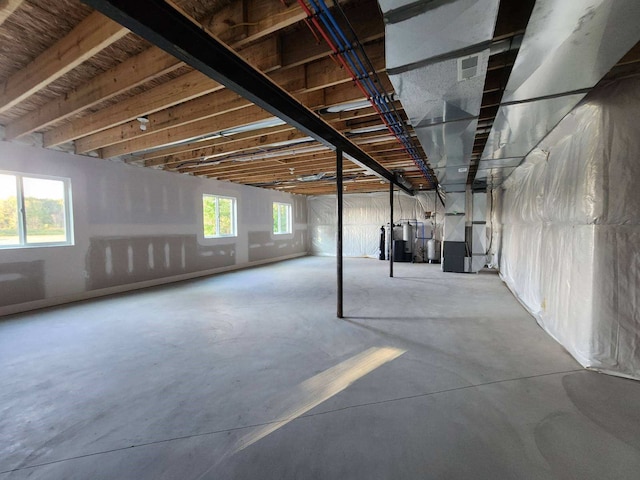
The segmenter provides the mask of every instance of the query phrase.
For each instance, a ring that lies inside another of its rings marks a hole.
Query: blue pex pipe
[[[345,34],[326,4],[324,0],[309,0],[310,4],[334,42],[339,52],[348,63],[352,73],[360,83],[369,96],[369,100],[376,106],[387,125],[400,142],[419,168],[425,177],[429,179],[433,185],[437,187],[437,183],[428,170],[417,150],[412,143],[409,136],[396,112],[389,107],[391,100],[388,95],[379,90],[360,58],[355,52]]]

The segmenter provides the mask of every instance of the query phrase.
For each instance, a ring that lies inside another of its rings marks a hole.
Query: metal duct
[[[492,39],[500,0],[425,0],[414,2],[403,0],[379,0],[386,24],[386,57],[387,73],[415,131],[444,190],[449,191],[464,191],[481,103]]]
[[[455,166],[468,166],[473,146],[474,138],[478,120],[474,117],[465,120],[445,122],[425,127],[419,127],[415,128],[417,136],[423,147],[429,154],[429,159],[431,166],[435,169],[440,169]],[[445,180],[439,178],[442,183]]]
[[[597,83],[640,39],[640,30],[637,25],[640,18],[640,3],[636,0],[538,0],[534,8],[495,121],[480,161],[476,179],[485,179],[494,183],[506,178],[523,159],[584,97]]]

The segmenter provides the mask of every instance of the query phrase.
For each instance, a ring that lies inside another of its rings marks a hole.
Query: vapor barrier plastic
[[[343,255],[351,257],[366,257],[379,258],[380,227],[389,223],[390,211],[388,192],[361,194],[344,194],[343,199]],[[315,255],[334,256],[336,251],[337,203],[335,195],[308,197],[308,225],[311,241],[311,253]],[[397,191],[394,195],[394,223],[400,220],[415,220],[424,224],[424,236],[430,238],[433,233],[439,240],[444,210],[435,192],[421,192],[412,197]],[[425,219],[425,212],[437,212],[436,218],[431,220]],[[419,224],[419,235],[422,236],[422,225]]]
[[[502,204],[503,196],[501,190],[488,190],[487,218],[488,220],[487,226],[488,230],[489,243],[487,247],[487,256],[486,261],[487,267],[492,268],[499,269],[499,254],[501,249],[502,239]]]
[[[637,77],[601,86],[556,127],[504,184],[500,267],[503,279],[531,312],[543,328],[561,343],[583,366],[640,380],[640,314],[638,298],[640,291],[640,195],[637,185],[640,180],[640,137],[637,133],[637,113],[640,106],[640,83]]]

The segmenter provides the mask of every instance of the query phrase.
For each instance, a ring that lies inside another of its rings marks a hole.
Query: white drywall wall
[[[0,249],[0,315],[112,291],[118,291],[300,255],[307,253],[307,209],[305,197],[190,176],[147,169],[109,161],[0,141],[0,171],[63,177],[71,179],[74,233],[75,245],[69,246]],[[202,221],[202,197],[204,193],[237,197],[237,238],[204,239]],[[291,203],[294,211],[293,235],[272,235],[272,201]],[[21,291],[19,306],[10,296],[9,282],[26,273],[32,276],[27,283],[33,286],[33,292]],[[113,263],[108,269],[104,264],[106,247]],[[155,262],[147,262],[147,255],[156,258]]]

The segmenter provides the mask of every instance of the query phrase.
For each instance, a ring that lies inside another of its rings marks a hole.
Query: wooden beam
[[[9,124],[6,129],[6,139],[11,140],[36,131],[96,105],[102,102],[174,70],[184,65],[181,61],[157,48],[151,47],[143,52],[119,64],[96,77],[91,81],[29,113]]]
[[[301,182],[291,186],[284,187],[278,186],[268,187],[264,187],[295,194],[308,195],[322,195],[335,193],[335,181],[329,182],[314,182],[310,184]],[[355,182],[345,180],[344,184],[344,193],[367,193],[381,191],[388,191],[388,182],[381,182],[377,180],[363,182],[359,181]]]
[[[211,172],[201,175],[215,178],[219,180],[245,184],[249,184],[273,182],[285,182],[293,180],[297,180],[297,178],[322,173],[332,176],[335,172],[335,152],[332,163],[330,154],[321,160],[306,162],[306,164],[291,164],[291,167],[284,170],[274,171],[275,166],[265,164],[260,171],[254,173],[242,174],[238,174]],[[345,168],[344,174],[364,174],[365,172],[362,168],[356,165],[350,164],[350,168]]]
[[[264,177],[273,178],[290,178],[291,171],[301,170],[307,167],[311,169],[307,174],[325,171],[330,172],[334,169],[332,158],[333,156],[335,160],[335,153],[331,151],[327,151],[308,156],[305,158],[297,158],[286,163],[276,159],[267,159],[250,162],[254,165],[244,165],[240,163],[228,164],[226,168],[217,168],[213,167],[189,170],[184,170],[183,173],[201,174],[214,175],[219,178],[228,177],[229,179],[248,178],[259,180]],[[354,168],[363,169],[357,166]]]
[[[247,184],[264,183],[277,181],[284,183],[294,181],[301,176],[316,175],[319,173],[324,173],[329,176],[335,174],[335,163],[332,161],[330,153],[322,159],[288,164],[284,167],[273,162],[265,161],[261,162],[260,169],[252,172],[234,174],[233,172],[223,172],[215,171],[203,172],[198,175],[202,176],[213,177],[217,179]],[[366,174],[364,170],[359,166],[349,162],[347,169],[345,167],[345,173],[352,174],[357,173]],[[393,165],[400,168],[406,164],[396,161]]]
[[[312,194],[326,194],[335,193],[335,185],[334,174],[327,180],[323,180],[307,182],[297,180],[298,176],[293,180],[277,179],[265,179],[254,182],[233,182],[265,188],[271,188],[291,193]],[[354,171],[350,172],[344,171],[345,178],[344,189],[344,193],[353,193],[359,191],[375,191],[374,189],[382,187],[388,189],[388,182],[375,181],[375,176],[372,182],[363,171]],[[334,186],[328,189],[327,186]],[[357,178],[349,178],[353,176]]]
[[[203,95],[168,108],[147,115],[148,122],[144,131],[140,129],[137,121],[121,124],[76,140],[76,152],[81,154],[121,142],[148,135],[170,128],[178,127],[195,121],[219,115],[248,106],[251,103],[232,91],[225,89],[217,88],[210,93]],[[273,58],[277,55],[277,42],[272,38]],[[211,85],[216,84],[211,79]],[[158,99],[162,103],[162,96]]]
[[[235,41],[244,39],[248,37],[248,33],[247,29],[248,25],[248,10],[250,6],[248,0],[236,0],[230,2],[218,10],[207,19],[201,22],[204,29],[210,33],[216,36],[222,41],[228,44],[233,44]]]
[[[184,154],[146,161],[144,166],[158,165],[162,165],[166,168],[170,168],[185,162],[191,161],[205,157],[214,157],[217,155],[225,155],[258,148],[266,148],[275,143],[279,143],[307,138],[307,135],[289,126],[290,129],[275,134],[259,136],[247,139],[233,140],[236,137],[230,137],[230,141],[213,146],[188,152],[188,155]]]
[[[0,86],[0,113],[4,112],[21,102],[42,88],[56,80],[103,49],[126,35],[128,30],[97,12],[93,12],[66,36],[57,42],[24,68],[12,76]]]
[[[176,142],[183,141],[211,134],[223,130],[265,120],[272,117],[269,113],[253,105],[242,109],[182,125],[176,128],[167,129],[142,137],[109,146],[100,150],[101,158],[109,158],[141,151]],[[362,99],[362,94],[360,90],[348,82],[328,89],[295,95],[303,104],[312,109],[317,109],[327,105],[325,98],[340,99],[342,103]]]
[[[180,173],[187,173],[200,176],[214,176],[217,178],[241,183],[258,182],[268,180],[277,180],[288,179],[295,175],[307,175],[321,173],[329,173],[333,172],[335,168],[331,159],[333,153],[333,160],[335,160],[335,152],[330,152],[325,154],[299,160],[295,163],[289,163],[285,164],[276,160],[266,160],[251,162],[257,164],[248,170],[238,170],[230,169],[222,170],[214,168],[203,168],[196,170],[180,170]],[[242,165],[237,163],[230,166],[238,167]],[[363,169],[360,167],[356,166],[359,171]]]
[[[338,112],[322,112],[322,116],[326,121],[345,120],[350,120],[359,118],[368,117],[377,113],[372,106],[363,106],[363,107],[353,110]],[[406,115],[404,113],[403,107],[399,101],[395,101],[394,104],[399,113],[406,119]]]
[[[44,136],[44,145],[48,148],[110,128],[125,122],[129,122],[135,119],[224,88],[214,81],[197,71],[192,71],[117,104],[113,105],[93,114],[79,118],[48,132]],[[271,44],[271,55],[268,54],[263,43],[248,47],[240,52],[241,56],[258,68],[268,70],[279,66],[279,54],[277,50],[277,39],[267,39],[267,43]]]
[[[234,151],[225,144],[226,149],[220,149],[219,155],[211,155],[208,161],[215,162],[218,158],[224,163],[219,166],[220,170],[228,169],[237,170],[239,164],[248,169],[252,169],[253,161],[242,163],[232,163],[235,161],[226,157],[242,151],[246,153],[245,160],[255,156],[261,157],[265,150],[273,150],[272,156],[267,158],[290,157],[285,160],[276,160],[282,164],[297,161],[310,156],[317,156],[320,145],[316,142],[299,145],[293,145],[279,149],[268,144],[262,144],[259,149],[250,145],[245,140],[236,144]],[[378,140],[378,143],[365,144],[356,143],[369,153],[399,154],[406,155],[396,139],[389,140],[388,136],[370,137],[371,140]],[[304,133],[295,132],[283,132],[280,138],[267,137],[266,142],[277,143],[276,140],[294,139],[305,138]],[[185,162],[168,162],[163,167],[168,168],[182,168],[175,165]],[[243,162],[243,158],[238,158],[237,162]],[[255,144],[257,140],[265,140],[261,139],[253,139]]]
[[[359,89],[354,83],[348,83],[329,87],[323,90],[324,94],[324,106],[333,106],[352,102],[363,98],[362,92],[359,94],[353,91],[359,91]],[[381,88],[385,89],[390,94],[394,92],[393,86],[385,73],[383,72],[379,74],[381,82]]]
[[[281,70],[273,73],[271,77],[274,81],[284,88],[291,92],[302,91],[311,91],[325,88],[332,85],[336,85],[344,82],[350,80],[350,75],[331,57],[327,57],[320,59],[307,62],[296,69]],[[377,41],[366,46],[366,51],[368,56],[377,72],[385,71],[385,50],[383,41]],[[300,85],[295,87],[297,81]]]
[[[285,34],[282,38],[283,54],[283,64],[290,66],[302,65],[312,59],[323,58],[331,53],[327,44],[322,40],[318,42],[316,38],[306,26],[302,25],[299,29]],[[377,13],[379,7],[376,0],[366,0],[362,2],[352,2],[356,5],[350,6],[349,2],[343,7],[361,43],[365,44],[375,40],[384,38],[384,24],[381,15]]]
[[[254,105],[183,125],[177,128],[162,130],[143,137],[108,146],[99,150],[100,158],[110,158],[146,150],[160,146],[202,137],[228,129],[272,118],[272,115]]]
[[[274,144],[293,140],[306,138],[306,135],[289,126],[284,126],[268,128],[280,130],[273,132],[269,131],[262,135],[254,135],[250,137],[239,138],[235,135],[227,138],[218,138],[216,143],[187,151],[178,152],[174,154],[157,158],[153,158],[144,162],[144,166],[157,166],[161,165],[165,168],[171,168],[184,163],[206,157],[214,157],[257,148],[266,148]],[[387,132],[375,132],[350,139],[360,146],[366,141],[378,140],[389,136]],[[344,132],[346,122],[333,122],[333,127]]]
[[[147,166],[160,165],[166,162],[169,157],[180,158],[180,161],[201,157],[206,154],[200,152],[204,152],[207,148],[221,145],[236,140],[265,136],[291,130],[294,128],[287,125],[281,125],[279,126],[245,132],[228,137],[217,138],[188,143],[170,147],[158,149],[140,156],[140,159],[145,161],[159,160],[158,162],[154,161]],[[334,124],[335,128],[342,131],[350,130],[354,120],[362,121],[366,116],[379,122],[379,116],[372,107],[365,108],[332,114],[323,114],[322,117],[327,121]]]
[[[294,34],[287,34],[279,37],[269,37],[260,42],[247,47],[240,48],[242,42],[235,43],[231,42],[231,46],[239,50],[240,55],[259,69],[268,73],[279,68],[286,69],[295,66],[295,62],[307,63],[315,58],[327,57],[330,53],[327,47],[318,55],[304,54],[305,48],[300,49],[300,41]],[[119,103],[121,109],[130,114],[120,122],[108,124],[114,117],[107,111],[104,115],[108,120],[102,122],[99,117],[101,112],[94,113],[88,122],[84,122],[84,117],[45,134],[45,146],[51,147],[92,134],[162,109],[159,105],[150,111],[125,101]],[[367,39],[381,38],[384,34],[384,27],[380,21],[371,15],[365,15],[356,29],[368,34]],[[221,21],[208,28],[211,33],[217,35],[224,35],[225,29],[233,30],[236,25],[231,21],[227,24],[223,15]],[[265,35],[267,31],[257,32],[252,35],[252,42]],[[294,19],[286,14],[280,21],[286,20],[286,26],[291,25]],[[292,63],[283,62],[284,56],[293,51],[297,52],[289,56]],[[177,104],[169,101],[163,108],[168,108]],[[185,101],[194,97],[186,94]],[[233,5],[243,3],[234,1]],[[218,18],[217,14],[213,15],[213,19]]]
[[[152,47],[146,51],[128,60],[95,78],[79,89],[88,95],[84,96],[77,92],[71,92],[28,114],[7,126],[7,138],[12,139],[40,129],[64,119],[134,87],[165,74],[184,64],[156,47]],[[203,21],[209,33],[232,40],[234,32],[239,32],[231,18],[242,18],[244,10],[252,5],[250,1],[237,1],[228,5],[222,10],[227,13],[218,12]],[[256,65],[260,64],[266,71],[279,65],[279,51],[277,64],[271,65],[264,64],[272,59],[273,53],[269,54],[257,45],[253,45],[245,58]],[[267,35],[269,31],[266,27],[264,31],[257,30],[251,35],[252,42]],[[270,49],[279,48],[272,45],[278,39],[267,39],[265,42]],[[241,42],[231,43],[234,48],[242,48]],[[174,68],[163,65],[165,61],[174,64]],[[291,18],[287,17],[281,21],[293,22]],[[246,35],[240,39],[245,40]]]
[[[177,170],[182,173],[187,173],[199,175],[214,175],[219,178],[234,179],[259,174],[269,175],[274,174],[289,173],[289,169],[305,166],[317,168],[316,172],[321,171],[322,161],[331,163],[334,158],[334,152],[329,150],[321,150],[302,153],[297,153],[293,156],[290,151],[279,152],[282,156],[245,161],[241,159],[227,159],[218,165],[197,164],[180,166]],[[379,161],[400,161],[399,165],[403,166],[413,164],[410,158],[404,152],[382,155],[373,153]]]
[[[296,1],[287,6],[285,2],[276,2],[272,0],[253,0],[252,5],[246,8],[247,16],[247,34],[245,38],[233,43],[237,46],[241,46],[246,45],[254,41],[261,36],[270,34],[294,24],[306,18],[306,14]],[[327,2],[328,5],[333,5],[333,2]]]
[[[335,181],[330,184],[326,183],[326,186],[318,187],[309,187],[301,183],[289,188],[282,188],[278,186],[271,187],[276,190],[294,194],[303,195],[325,195],[335,193]],[[345,182],[343,185],[345,194],[354,193],[369,193],[381,191],[388,191],[388,183],[385,182],[376,184],[375,183],[367,184],[361,187],[356,184],[349,182]]]
[[[223,8],[210,18],[207,22],[203,22],[203,27],[224,42],[237,48],[251,43],[265,36],[292,25],[307,17],[297,2],[278,2],[271,0],[236,0]],[[333,5],[332,1],[327,4]]]
[[[269,161],[274,164],[273,168],[268,173],[287,172],[291,167],[296,168],[299,166],[309,166],[314,168],[318,168],[324,160],[330,162],[335,155],[333,151],[327,150],[318,150],[314,151],[300,153],[282,152],[282,155],[278,157],[271,157],[247,161],[229,159],[218,165],[205,165],[180,168],[180,172],[201,174],[204,172],[217,172],[215,174],[235,176],[245,176],[251,174],[265,173],[263,166],[264,161]],[[404,153],[392,153],[378,154],[371,152],[380,161],[395,162],[396,165],[405,165],[412,160]]]
[[[81,154],[96,150],[129,140],[143,137],[174,127],[188,124],[195,121],[222,115],[229,112],[247,107],[250,103],[232,91],[226,89],[216,88],[213,92],[163,110],[147,115],[146,130],[141,130],[139,121],[135,120],[79,139],[75,141],[76,153]],[[216,85],[211,81],[204,84]]]
[[[144,162],[145,166],[155,166],[164,164],[171,158],[179,159],[181,155],[185,155],[180,161],[188,159],[199,158],[194,152],[203,151],[208,148],[240,140],[249,139],[256,137],[267,136],[273,134],[277,134],[281,132],[295,130],[294,128],[288,125],[280,125],[276,126],[244,132],[231,136],[218,137],[207,140],[196,141],[159,149],[143,154],[137,157]]]
[[[291,149],[279,151],[269,152],[272,156],[260,158],[263,152],[253,152],[258,158],[252,159],[250,155],[238,158],[223,158],[216,163],[213,158],[211,163],[197,164],[181,166],[175,169],[182,173],[197,173],[214,171],[219,174],[236,175],[245,175],[254,172],[265,173],[264,166],[265,162],[272,164],[274,169],[277,168],[283,171],[288,171],[288,169],[304,162],[316,164],[320,161],[334,157],[333,151],[317,143],[313,145],[314,150],[308,152],[292,153]],[[270,169],[268,173],[273,173]]]
[[[147,112],[154,112],[182,102],[186,99],[197,97],[210,92],[225,88],[197,71],[192,71],[186,74],[133,97],[127,101],[112,105],[94,114],[76,119],[44,134],[44,146],[48,148],[65,143],[70,140],[99,131],[124,121],[130,121],[142,116]]]
[[[14,11],[20,7],[24,0],[0,0],[0,27]]]
[[[82,154],[128,140],[146,136],[170,128],[175,128],[196,121],[220,115],[250,105],[249,101],[228,90],[223,90],[208,94],[164,110],[148,115],[148,121],[146,130],[140,130],[138,121],[127,123],[87,136],[76,141],[76,153]],[[283,71],[279,70],[269,76],[287,90],[300,92],[313,91],[351,81],[349,76],[330,57],[312,63],[303,68]],[[369,49],[374,55],[372,60],[375,68],[383,69],[384,65],[384,45],[379,42]],[[293,82],[301,87],[297,89],[285,88]]]

